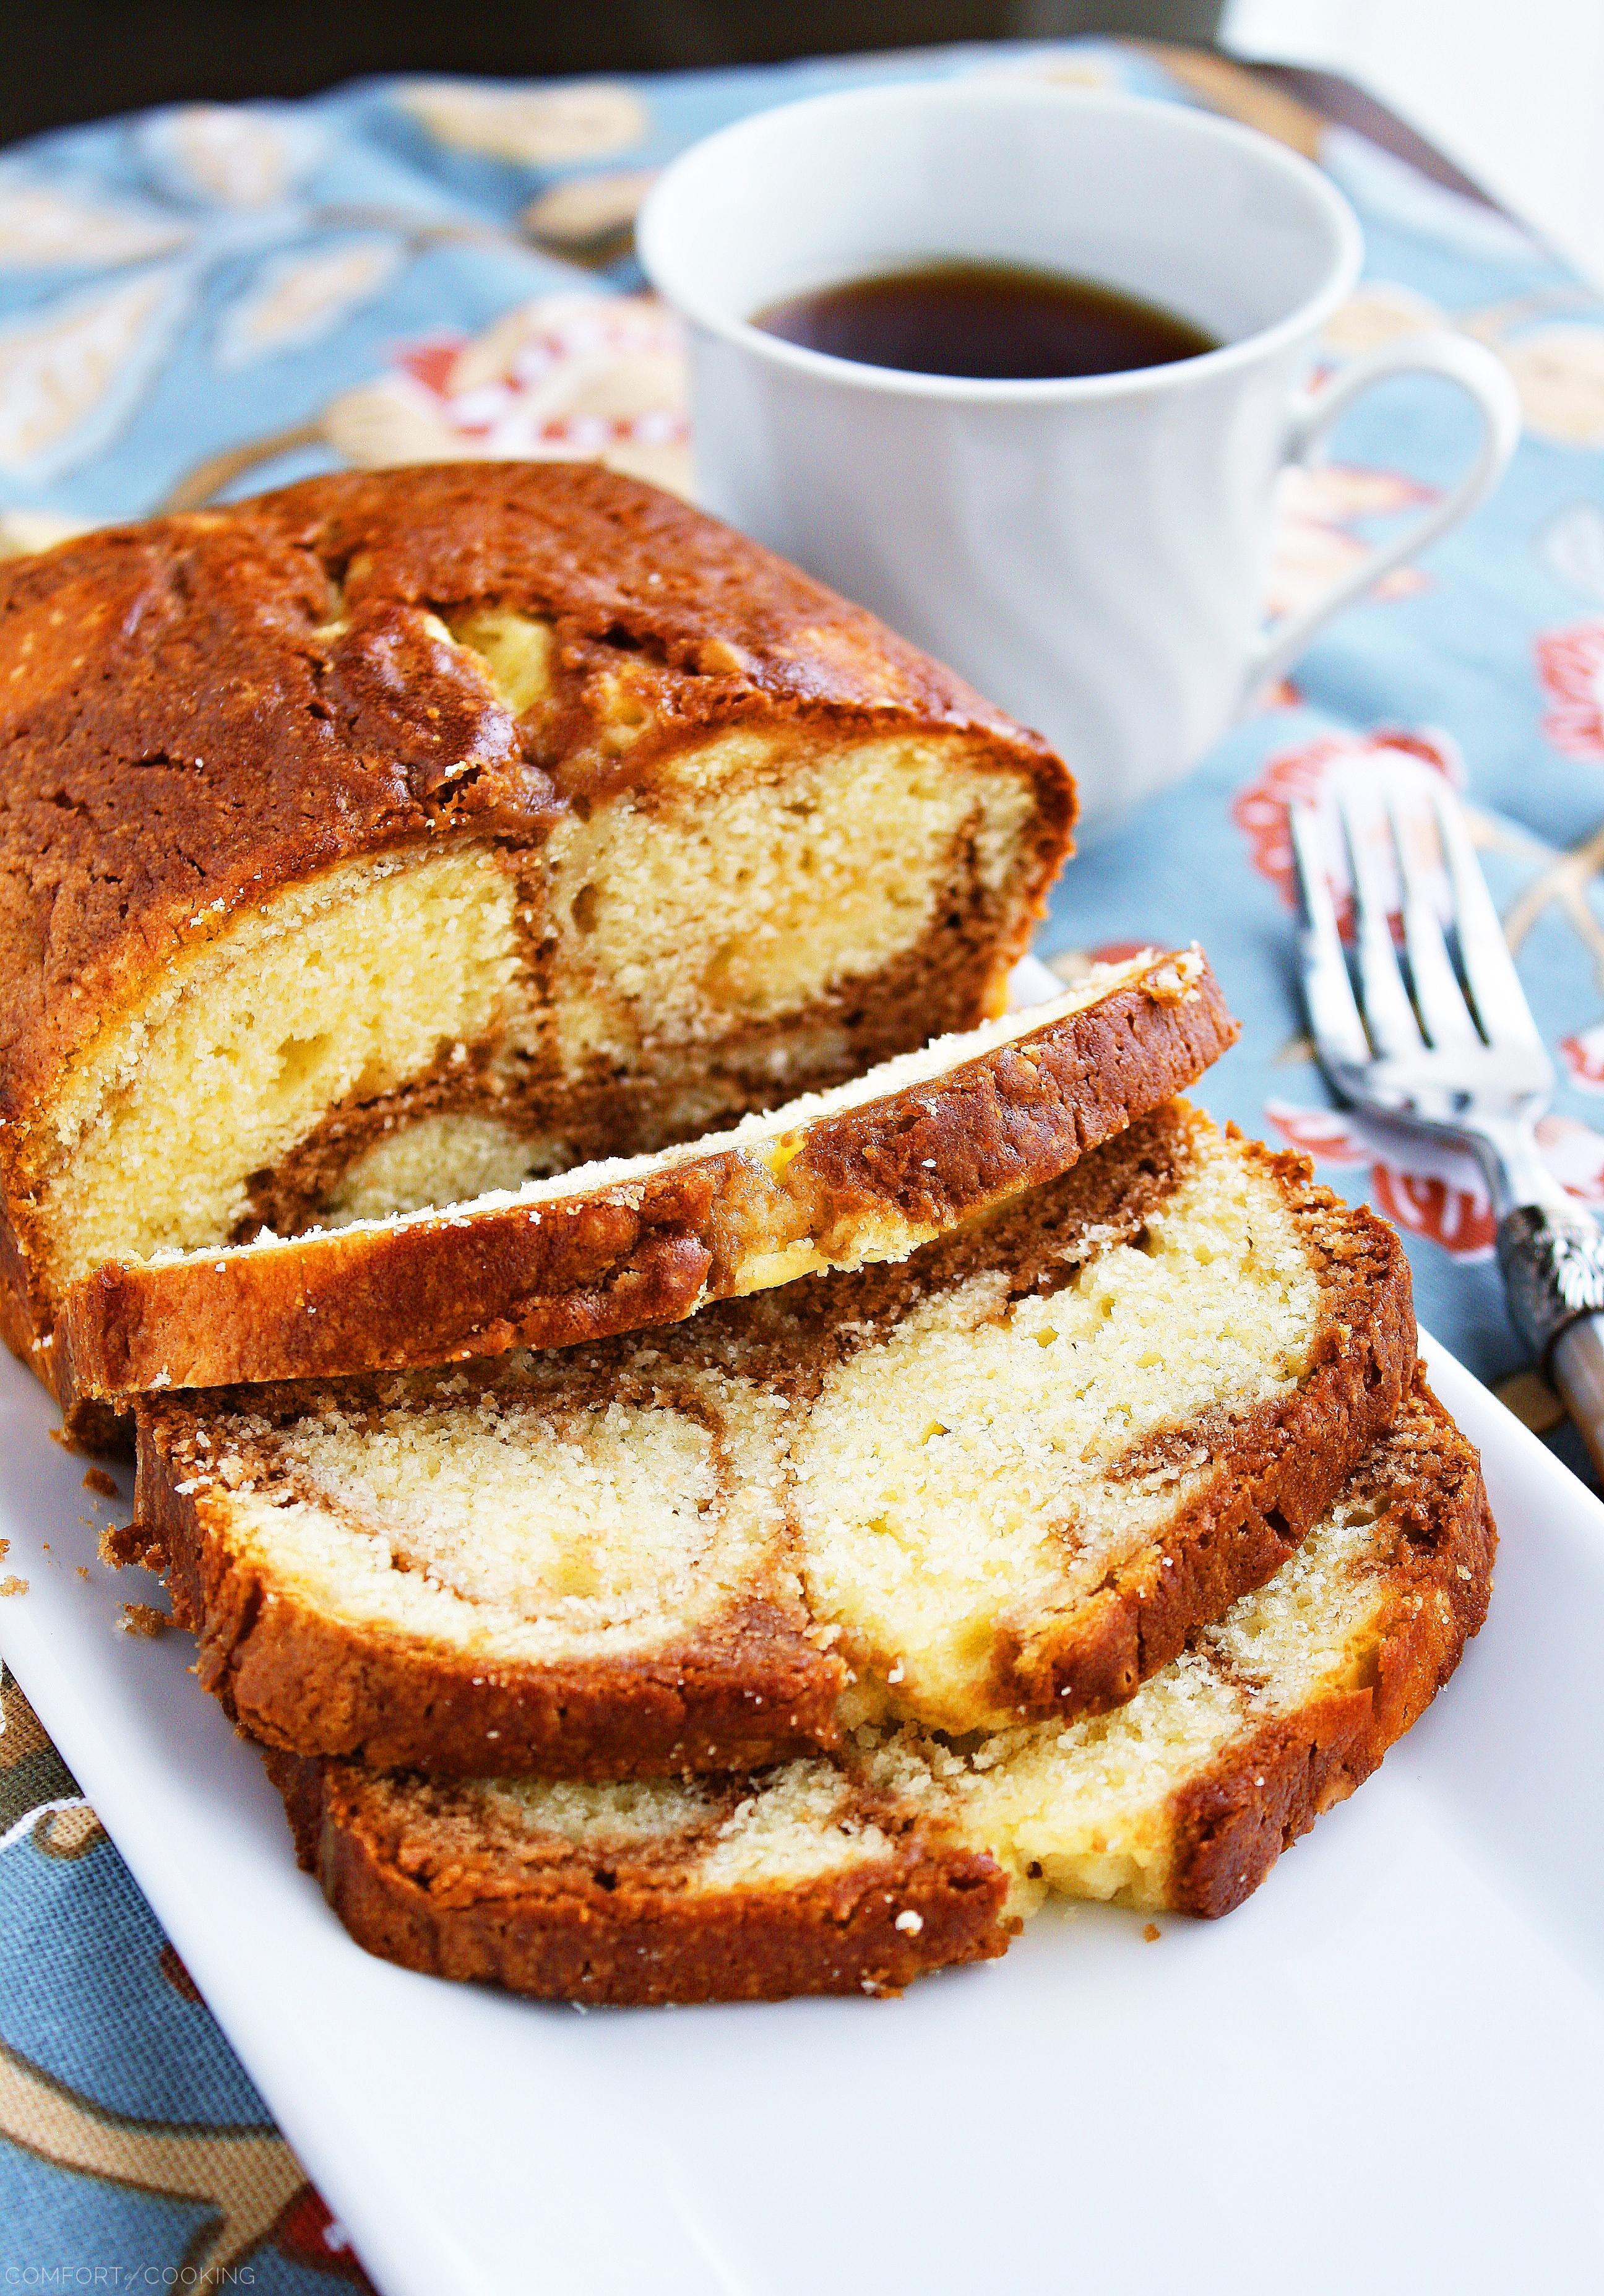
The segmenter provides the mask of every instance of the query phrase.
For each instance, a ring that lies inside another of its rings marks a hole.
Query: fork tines
[[[1313,1036],[1322,1059],[1361,1065],[1370,1059],[1370,1046],[1354,995],[1328,879],[1315,840],[1315,815],[1313,807],[1294,803],[1289,808],[1289,829],[1303,910],[1304,988]]]
[[[1354,911],[1354,957],[1360,991],[1357,1002],[1320,849],[1313,807],[1295,804],[1289,808],[1292,847],[1303,906],[1305,985],[1313,1036],[1322,1060],[1363,1063],[1374,1057],[1406,1060],[1428,1049],[1468,1052],[1486,1045],[1543,1048],[1460,808],[1445,787],[1430,793],[1437,838],[1452,894],[1458,966],[1439,918],[1419,843],[1424,818],[1404,811],[1390,795],[1385,809],[1400,891],[1407,978],[1393,936],[1388,885],[1373,835],[1346,790],[1337,791],[1335,804],[1347,857]]]

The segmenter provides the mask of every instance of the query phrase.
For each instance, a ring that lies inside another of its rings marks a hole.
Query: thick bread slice
[[[632,2005],[784,1997],[802,1993],[894,1993],[926,1969],[998,1956],[1008,1945],[1010,1877],[995,1858],[967,1843],[951,1824],[819,1757],[762,1777],[581,1785],[534,1781],[442,1783],[269,1752],[268,1767],[286,1801],[302,1866],[315,1873],[348,1930],[370,1952],[432,1974],[493,1981],[547,1998]]]
[[[993,1955],[1050,1890],[1211,1916],[1231,1910],[1258,1885],[1281,1852],[1367,1776],[1446,1680],[1485,1614],[1495,1538],[1476,1456],[1422,1385],[1298,1553],[1112,1715],[1008,1732],[960,1747],[915,1729],[856,1731],[839,1761],[801,1760],[757,1778],[586,1786],[525,1780],[442,1783],[274,1754],[268,1763],[285,1796],[301,1857],[357,1943],[410,1967],[447,1976],[486,1978],[545,1997],[625,2004],[779,1997],[790,1992],[892,1991],[920,1971]]]
[[[327,474],[255,500],[90,534],[0,566],[0,1338],[59,1392],[53,1333],[66,1292],[101,1264],[460,1200],[599,1158],[656,1152],[996,1014],[1070,837],[1074,787],[1047,745],[847,602],[679,500],[593,465],[525,461]],[[99,1440],[106,1415],[78,1406],[72,1432]]]
[[[927,1806],[926,1775],[960,1808],[965,1835],[993,1849],[1015,1879],[1011,1911],[1028,1913],[1047,1891],[1207,1916],[1228,1913],[1254,1891],[1283,1849],[1365,1779],[1446,1682],[1486,1615],[1497,1538],[1477,1456],[1417,1371],[1395,1428],[1374,1447],[1319,1525],[1274,1577],[1191,1636],[1183,1652],[1117,1710],[1071,1726],[1017,1728],[960,1748],[912,1728],[855,1749],[864,1776],[881,1792],[896,1787]]]
[[[1408,1265],[1392,1231],[1311,1183],[1306,1163],[1220,1134],[1200,1113],[1170,1103],[1064,1173],[896,1264],[804,1279],[650,1336],[450,1371],[142,1401],[137,1515],[128,1548],[167,1568],[179,1618],[200,1634],[200,1674],[253,1735],[291,1751],[464,1775],[497,1768],[602,1778],[751,1766],[866,1719],[901,1716],[958,1732],[1114,1706],[1290,1554],[1399,1409],[1414,1361]]]
[[[597,1165],[451,1206],[222,1250],[105,1264],[70,1292],[56,1338],[57,1387],[70,1402],[168,1387],[200,1388],[444,1363],[522,1346],[559,1346],[683,1319],[708,1300],[739,1296],[822,1269],[900,1257],[994,1201],[1049,1177],[1195,1079],[1238,1033],[1201,952],[1191,949],[1099,968],[1068,995],[881,1065],[855,1083],[802,1098],[727,1132],[630,1161]]]

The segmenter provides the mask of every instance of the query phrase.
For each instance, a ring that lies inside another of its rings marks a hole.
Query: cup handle
[[[1284,452],[1285,462],[1308,466],[1317,462],[1330,430],[1355,399],[1379,381],[1401,373],[1428,373],[1456,382],[1475,403],[1482,417],[1482,436],[1476,455],[1459,482],[1404,533],[1376,548],[1363,563],[1311,605],[1284,617],[1262,633],[1249,665],[1244,689],[1245,701],[1281,675],[1329,619],[1369,590],[1383,575],[1412,559],[1479,505],[1500,479],[1519,440],[1522,419],[1518,397],[1507,369],[1488,348],[1463,335],[1444,330],[1385,345],[1356,357],[1315,392],[1302,394],[1293,410]]]

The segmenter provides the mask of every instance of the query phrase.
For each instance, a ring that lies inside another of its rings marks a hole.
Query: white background
[[[1238,53],[1336,69],[1364,85],[1416,127],[1502,203],[1534,223],[1567,258],[1604,285],[1604,0],[1229,0],[1221,37]]]

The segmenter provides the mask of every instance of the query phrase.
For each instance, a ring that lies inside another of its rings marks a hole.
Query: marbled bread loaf
[[[593,1157],[650,1150],[822,1086],[1002,1009],[1005,980],[1068,843],[1072,784],[1047,748],[860,611],[675,498],[588,464],[462,464],[317,479],[247,504],[94,534],[0,570],[0,1332],[49,1377],[51,1333],[65,1288],[102,1262],[471,1195]]]
[[[270,1753],[302,1857],[358,1944],[409,1967],[447,1977],[487,1980],[546,1998],[634,2004],[896,1990],[922,1971],[996,1956],[1050,1891],[1185,1914],[1223,1915],[1256,1888],[1281,1851],[1367,1776],[1445,1682],[1485,1614],[1495,1538],[1476,1456],[1421,1385],[1297,1552],[1114,1712],[1072,1725],[1043,1724],[954,1743],[914,1728],[857,1730],[839,1757],[799,1761],[750,1777],[586,1785],[504,1777],[451,1784]]]
[[[1237,1034],[1201,953],[1193,949],[1097,968],[1063,997],[877,1067],[860,1080],[746,1119],[736,1130],[623,1164],[594,1166],[450,1207],[198,1253],[103,1265],[69,1293],[53,1350],[63,1404],[163,1388],[200,1388],[438,1364],[523,1346],[552,1347],[681,1320],[710,1300],[740,1296],[820,1270],[899,1257],[1017,1191],[1056,1176],[1086,1151],[1191,1083]]]
[[[658,1332],[438,1372],[142,1399],[135,1553],[167,1570],[178,1618],[200,1634],[199,1673],[252,1734],[291,1751],[465,1775],[507,1767],[595,1779],[749,1766],[885,1716],[961,1732],[1114,1706],[1179,1652],[1188,1634],[1280,1567],[1397,1413],[1413,1367],[1408,1264],[1392,1231],[1312,1183],[1306,1163],[1223,1135],[1185,1103],[1170,1103],[1041,1185],[896,1263],[799,1279]]]

